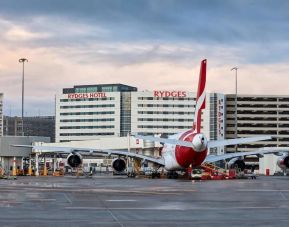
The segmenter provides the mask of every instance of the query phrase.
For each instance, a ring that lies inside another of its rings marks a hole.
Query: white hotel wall
[[[131,114],[131,129],[132,133],[151,133],[156,134],[167,133],[171,134],[178,133],[181,131],[185,131],[191,128],[193,123],[194,113],[195,100],[188,101],[182,100],[156,100],[158,99],[150,100],[140,100],[139,98],[143,97],[148,98],[154,98],[154,91],[145,91],[141,92],[133,92],[131,96],[131,103],[132,107]],[[148,105],[146,104],[163,105],[189,105],[192,107],[140,107],[141,104]],[[183,126],[185,129],[173,128],[140,128],[141,125],[148,126],[169,126],[174,127]],[[170,112],[171,114],[159,114],[155,113],[151,114],[141,114],[140,111]],[[186,92],[187,96],[184,98],[191,98],[195,99],[195,93]],[[154,119],[151,121],[139,121],[139,118],[147,118]],[[158,119],[173,119],[177,121],[155,121]],[[187,114],[172,114],[174,112],[184,112]],[[183,119],[192,121],[178,121]],[[172,98],[171,96],[168,98]]]
[[[106,92],[105,94],[107,98],[113,97],[115,100],[107,100],[85,101],[64,102],[60,102],[61,99],[67,99],[69,94],[61,94],[56,96],[56,132],[55,134],[57,143],[63,140],[90,140],[94,139],[100,136],[60,136],[61,133],[114,133],[110,136],[119,136],[120,132],[120,92]],[[97,107],[91,108],[67,109],[61,109],[60,106],[94,105],[101,105],[103,104],[114,104],[114,107],[109,107],[101,108]],[[63,116],[59,114],[63,113],[72,113],[79,112],[83,113],[88,112],[98,112],[101,111],[114,111],[114,114],[92,115],[81,115]],[[60,120],[69,119],[104,119],[107,118],[113,118],[115,121],[109,121],[87,122],[60,122]],[[106,128],[84,129],[60,129],[61,126],[108,126],[113,124],[114,128]]]
[[[190,98],[190,100],[177,100],[179,99],[171,100],[155,99],[154,91],[145,91],[141,92],[133,92],[131,98],[132,111],[131,114],[131,129],[132,133],[147,133],[160,134],[165,133],[174,134],[191,129],[194,117],[195,103],[196,93],[180,91],[179,94],[185,94],[185,98]],[[202,115],[202,131],[209,140],[220,139],[225,139],[225,120],[224,116],[225,110],[225,97],[223,94],[211,93],[207,93],[206,98],[206,107]],[[184,105],[187,107],[140,107],[141,104],[170,105]],[[155,128],[140,128],[141,125],[150,126],[167,126],[176,127],[183,126],[184,129],[175,128],[171,129]],[[142,114],[140,111],[154,111],[161,112],[165,111],[172,112],[171,114]],[[214,150],[215,153],[220,154],[224,154],[224,147],[219,147]],[[164,118],[177,120],[175,121],[155,121],[158,119],[164,119]],[[153,121],[139,121],[139,118],[151,118]],[[153,100],[140,100],[141,97],[151,98]],[[172,114],[174,112],[184,112],[184,114]],[[185,119],[191,121],[181,121]],[[172,99],[172,96],[168,97]]]

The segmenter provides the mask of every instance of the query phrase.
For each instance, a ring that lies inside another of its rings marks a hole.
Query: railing
[[[213,164],[208,162],[204,162],[201,166],[204,170],[210,172],[214,174],[214,173],[218,173],[216,174],[221,175],[228,176],[227,171],[224,169],[217,166]]]

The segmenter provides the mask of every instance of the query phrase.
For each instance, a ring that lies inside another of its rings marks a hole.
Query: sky
[[[25,65],[25,104],[24,111],[26,116],[54,115],[55,111],[54,106],[55,94],[61,93],[62,89],[77,85],[111,83],[120,83],[136,86],[140,90],[175,90],[196,91],[201,59],[208,58],[206,92],[235,93],[235,72],[230,69],[238,66],[238,93],[249,94],[289,95],[289,1],[285,0],[137,0],[44,0],[0,0],[0,93],[4,93],[4,114],[11,116],[21,115],[21,91],[22,65],[18,62],[18,58],[27,58]]]

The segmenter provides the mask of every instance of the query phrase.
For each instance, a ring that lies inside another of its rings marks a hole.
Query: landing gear
[[[153,180],[155,178],[160,178],[160,173],[156,172],[152,172],[152,176],[151,174]]]
[[[128,172],[127,175],[129,178],[135,178],[136,177],[136,173],[132,172]]]
[[[173,171],[169,171],[168,173],[167,171],[167,178],[170,179],[177,179],[179,176],[177,172]]]

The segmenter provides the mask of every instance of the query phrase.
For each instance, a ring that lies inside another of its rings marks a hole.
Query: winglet
[[[206,71],[207,59],[203,59],[205,60],[202,60],[200,69],[199,80],[197,95],[196,100],[195,115],[194,119],[193,128],[194,132],[199,133],[200,133],[201,125],[201,110],[205,108],[205,101],[206,93],[205,95],[206,76]]]

